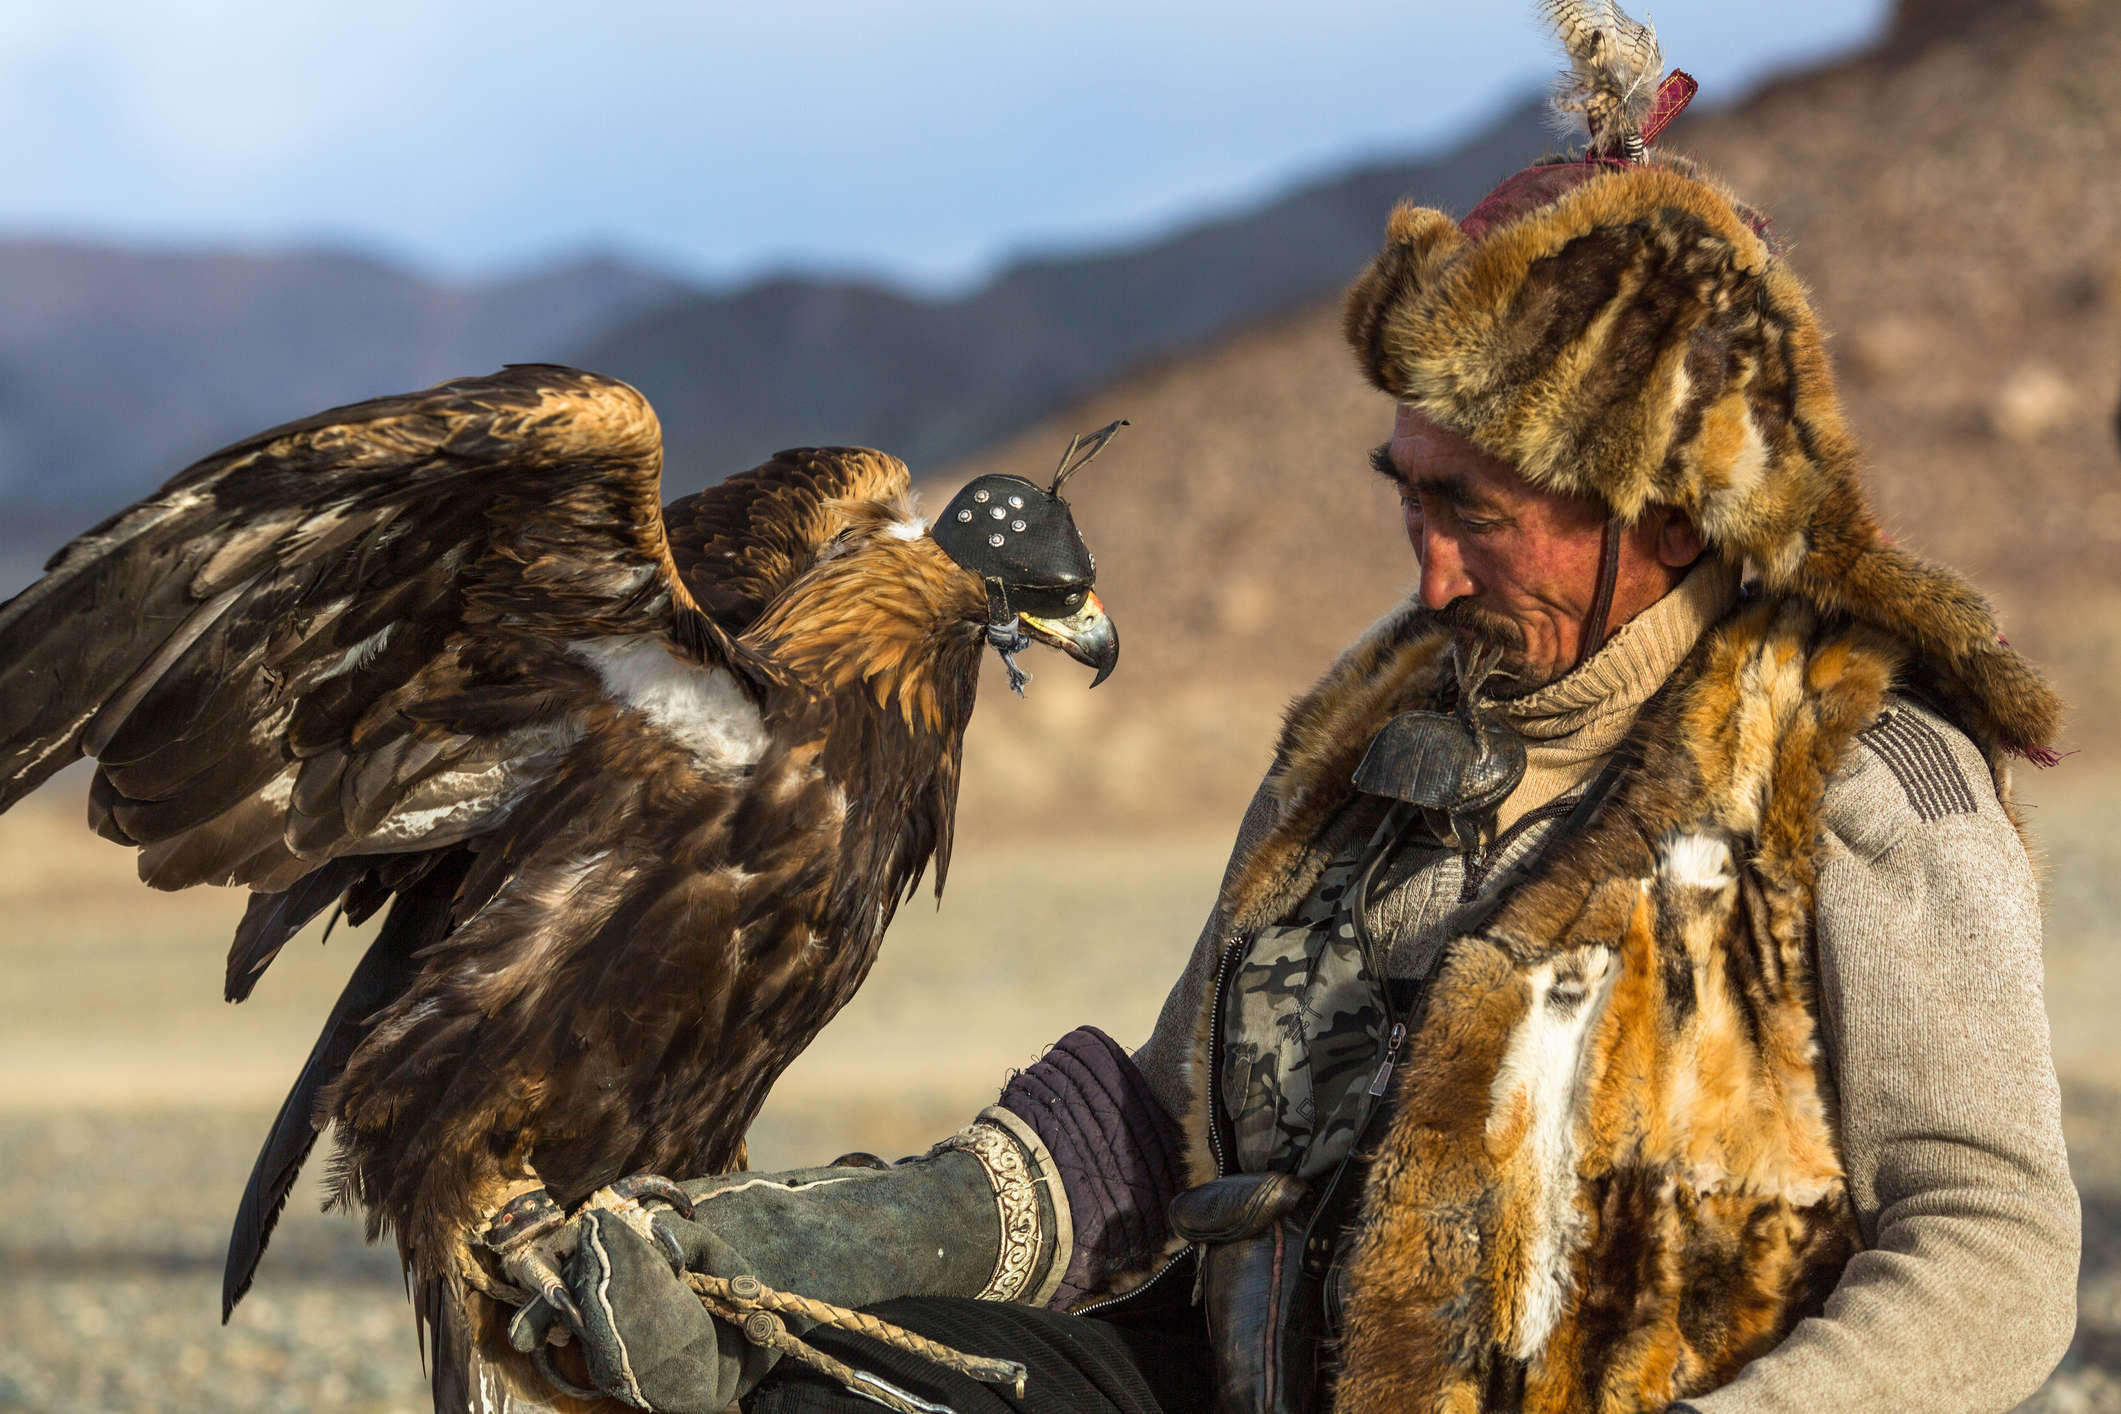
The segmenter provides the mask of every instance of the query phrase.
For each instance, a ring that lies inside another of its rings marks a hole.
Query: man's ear
[[[1706,549],[1706,543],[1700,531],[1684,513],[1673,507],[1657,507],[1655,513],[1662,518],[1656,534],[1656,552],[1660,564],[1672,569],[1684,569],[1693,564]]]

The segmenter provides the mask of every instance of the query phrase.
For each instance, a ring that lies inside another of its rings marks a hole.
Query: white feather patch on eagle
[[[904,541],[918,540],[928,533],[928,525],[925,519],[915,516],[894,523],[886,527],[883,533],[886,537]]]
[[[290,768],[270,781],[256,792],[255,798],[267,806],[276,810],[284,808],[292,797],[299,772],[298,768]]]
[[[612,851],[608,848],[591,851],[572,859],[542,885],[549,904],[556,907],[570,902],[579,891],[594,881],[605,861],[611,857]]]
[[[649,721],[691,753],[706,769],[738,770],[755,764],[767,748],[768,734],[756,704],[728,670],[698,666],[676,657],[659,637],[633,636],[574,641],[568,648],[595,668],[613,699],[642,713]]]
[[[1491,1086],[1488,1131],[1492,1143],[1503,1129],[1523,1125],[1514,1152],[1502,1161],[1533,1224],[1522,1251],[1523,1281],[1504,1298],[1511,1301],[1509,1354],[1518,1359],[1533,1360],[1547,1342],[1566,1307],[1572,1284],[1570,1263],[1584,1223],[1576,1205],[1578,1142],[1575,1126],[1590,1035],[1620,969],[1605,949],[1591,948],[1542,963],[1525,976],[1531,995],[1524,1015],[1513,1030]]]

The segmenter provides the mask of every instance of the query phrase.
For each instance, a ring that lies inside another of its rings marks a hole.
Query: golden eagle
[[[625,384],[561,366],[524,365],[291,422],[212,455],[59,551],[42,579],[0,609],[0,810],[80,755],[95,757],[91,825],[138,851],[150,885],[241,884],[253,891],[227,960],[226,995],[240,1002],[291,934],[335,902],[355,923],[389,907],[273,1125],[242,1199],[225,1270],[224,1319],[247,1288],[299,1168],[325,1125],[335,1128],[334,1200],[364,1208],[370,1238],[393,1233],[432,1337],[436,1401],[462,1410],[475,1382],[478,1298],[555,1285],[532,1243],[496,1266],[477,1238],[516,1221],[533,1230],[622,1174],[719,1172],[742,1166],[744,1133],[774,1080],[863,981],[895,909],[933,860],[939,892],[947,869],[961,754],[983,644],[1012,654],[1042,640],[1109,674],[1118,649],[1059,483],[1111,433],[1070,454],[1052,488],[991,475],[967,485],[930,531],[911,513],[905,465],[865,448],[803,448],[664,508],[659,424],[647,401]]]

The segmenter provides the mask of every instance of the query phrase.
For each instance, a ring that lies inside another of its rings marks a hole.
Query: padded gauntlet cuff
[[[1123,1049],[1102,1031],[1086,1026],[1066,1035],[1034,1065],[1012,1078],[1001,1096],[1000,1107],[1033,1132],[1055,1168],[1055,1207],[1067,1217],[1066,1265],[1043,1303],[1063,1310],[1106,1288],[1112,1277],[1148,1268],[1170,1246],[1169,1204],[1184,1185],[1182,1151],[1177,1128]]]

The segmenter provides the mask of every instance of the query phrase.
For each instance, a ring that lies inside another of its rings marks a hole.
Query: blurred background
[[[1049,1040],[1084,1021],[1138,1042],[1206,911],[1236,815],[1265,764],[1280,707],[1412,581],[1393,505],[1363,463],[1391,415],[1339,345],[1335,304],[1402,194],[1455,209],[1552,144],[1539,94],[1556,61],[1525,4],[1084,2],[1054,11],[977,4],[413,3],[314,8],[250,0],[0,7],[0,593],[17,591],[60,543],[225,441],[314,410],[523,360],[569,361],[635,382],[663,416],[674,497],[795,443],[866,442],[904,455],[941,498],[976,467],[1044,476],[1068,434],[1125,415],[1135,422],[1073,496],[1128,654],[1105,689],[1049,654],[1025,702],[988,680],[972,730],[949,898],[905,909],[866,988],[775,1091],[753,1139],[758,1165],[821,1161],[851,1147],[910,1153],[965,1120]],[[2121,1412],[2121,962],[2111,952],[2121,890],[2113,710],[2121,680],[2121,9],[2107,0],[1793,0],[1777,9],[1670,0],[1654,11],[1669,59],[1702,79],[1704,97],[1668,136],[1769,211],[1816,294],[1880,508],[1901,542],[1970,571],[2076,706],[2063,765],[2020,782],[2046,850],[2050,1009],[2088,1231],[2077,1346],[2029,1410]],[[221,956],[241,898],[149,895],[125,854],[80,827],[85,778],[70,772],[0,821],[0,1410],[424,1411],[423,1378],[394,1264],[304,1182],[250,1296],[225,1331],[215,1321],[224,1234],[253,1155],[359,945],[294,946],[242,1009],[220,1004]]]

